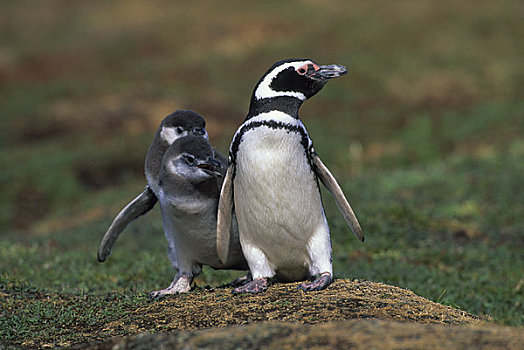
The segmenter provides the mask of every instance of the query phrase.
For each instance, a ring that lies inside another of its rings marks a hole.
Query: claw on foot
[[[250,273],[249,273],[244,276],[240,277],[239,277],[232,281],[229,285],[231,287],[238,287],[244,285],[249,282],[252,278]]]
[[[166,293],[164,292],[168,289],[163,289],[165,290],[152,291],[148,293],[147,294],[148,298],[153,299],[160,299],[171,293]]]
[[[256,278],[251,281],[243,285],[236,288],[231,293],[235,294],[253,293],[253,294],[262,292],[266,290],[267,290],[268,283],[266,278]]]
[[[153,291],[148,294],[150,298],[155,299],[159,299],[168,295],[178,294],[183,293],[189,292],[191,289],[191,285],[193,277],[185,274],[177,278],[173,281],[170,286],[163,290]]]
[[[324,273],[314,280],[315,281],[309,282],[305,282],[298,286],[298,289],[306,291],[317,291],[322,290],[328,287],[331,283],[333,279],[330,273]]]

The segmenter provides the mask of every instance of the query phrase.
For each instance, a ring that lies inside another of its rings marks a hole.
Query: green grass
[[[397,170],[388,174],[370,174],[347,183],[348,192],[352,194],[353,202],[358,203],[363,227],[368,233],[367,241],[361,246],[349,240],[349,233],[340,236],[340,231],[334,233],[335,270],[344,271],[343,276],[382,281],[410,289],[433,300],[448,304],[478,314],[489,314],[497,321],[517,325],[523,323],[523,278],[524,260],[521,252],[524,247],[522,213],[524,208],[520,198],[524,188],[519,176],[524,170],[524,156],[521,148],[519,154],[489,158],[471,159],[455,158],[420,168]]]
[[[2,303],[3,313],[1,318],[2,324],[2,330],[1,334],[3,342],[11,343],[15,342],[22,346],[33,347],[37,344],[41,346],[48,344],[62,346],[85,341],[85,336],[94,330],[98,329],[101,322],[118,320],[123,317],[129,312],[150,301],[141,293],[131,291],[124,294],[109,293],[103,296],[90,294],[61,292],[46,293],[31,285],[24,282],[12,281],[6,282],[7,278],[0,278],[0,285],[9,291],[10,297]],[[109,330],[105,333],[108,338],[114,336],[124,336]],[[103,339],[91,339],[94,341]]]
[[[0,40],[5,43],[0,52],[0,192],[0,342],[31,345],[74,342],[77,336],[62,329],[94,328],[99,320],[117,318],[144,302],[144,292],[166,287],[172,278],[157,210],[134,223],[119,239],[107,263],[97,264],[95,254],[100,239],[118,210],[140,192],[145,183],[142,170],[146,149],[160,120],[175,109],[193,109],[205,116],[212,142],[224,153],[233,133],[243,119],[254,83],[273,61],[288,57],[312,57],[322,63],[341,63],[351,68],[348,76],[332,82],[302,109],[302,117],[315,143],[316,150],[343,185],[367,235],[364,245],[354,239],[328,196],[324,199],[332,233],[335,275],[384,282],[407,288],[421,295],[509,325],[523,325],[524,247],[522,185],[524,149],[524,47],[518,34],[523,31],[522,6],[512,2],[449,2],[330,2],[330,6],[312,2],[245,3],[239,2],[172,3],[119,1],[64,4],[2,1]],[[196,283],[218,285],[238,274],[206,270]]]

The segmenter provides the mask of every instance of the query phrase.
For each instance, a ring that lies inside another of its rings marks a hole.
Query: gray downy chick
[[[158,191],[158,178],[164,154],[172,143],[179,138],[189,135],[201,136],[208,139],[208,135],[205,127],[206,123],[203,117],[193,111],[177,110],[164,118],[157,129],[155,135],[146,155],[145,166],[145,175],[149,185],[156,194]]]
[[[152,293],[152,297],[168,294],[182,293],[190,290],[193,277],[201,273],[202,264],[217,269],[231,269],[244,270],[248,268],[240,247],[236,225],[232,226],[231,232],[233,239],[230,243],[230,255],[222,262],[218,259],[216,241],[216,225],[218,200],[226,165],[217,159],[214,151],[208,141],[202,137],[186,136],[175,141],[165,153],[159,175],[159,190],[157,195],[161,209],[164,232],[169,245],[168,252],[170,260],[177,274],[169,287]]]
[[[165,118],[161,123],[149,148],[145,163],[145,171],[148,184],[145,190],[125,207],[116,217],[101,241],[98,252],[98,261],[103,262],[107,259],[116,240],[130,222],[152,209],[159,198],[164,198],[160,202],[161,208],[165,208],[165,203],[176,203],[184,205],[183,201],[175,199],[178,193],[175,183],[193,183],[198,180],[204,188],[212,191],[206,194],[209,199],[206,208],[209,212],[204,210],[199,213],[188,212],[195,227],[205,227],[207,231],[199,232],[199,242],[206,241],[216,249],[216,205],[222,181],[221,175],[225,172],[226,162],[225,158],[213,150],[208,140],[204,119],[199,115],[191,111],[176,111]],[[150,293],[153,297],[189,291],[194,271],[200,272],[201,267],[193,267],[180,269],[179,256],[186,258],[187,254],[179,253],[183,250],[175,246],[175,226],[171,222],[178,222],[185,212],[182,207],[176,210],[162,209],[163,223],[168,244],[168,256],[176,272],[175,279],[170,287],[163,290]],[[195,150],[201,153],[204,147],[214,158],[207,170],[205,165],[201,164],[199,170],[217,175],[203,181],[200,177],[191,177],[198,175],[198,171],[191,172],[189,167],[181,167],[175,168],[163,162],[172,159],[174,152],[181,152],[189,155]],[[207,258],[195,262],[196,266],[202,264],[217,268],[247,269],[239,244],[232,241],[231,247],[232,253],[227,264],[216,263],[216,253],[214,253],[215,259]],[[204,198],[203,192],[195,192],[193,199],[188,186],[179,192],[184,195],[185,205],[192,202],[196,203]],[[169,218],[166,212],[176,213],[177,218]],[[231,234],[235,237],[239,237],[235,225]],[[182,172],[176,176],[171,172],[177,169]],[[214,195],[215,207],[209,205]],[[181,144],[175,141],[190,137]],[[183,234],[193,231],[178,230]],[[241,283],[246,281],[247,277],[236,282]],[[202,184],[207,182],[215,183],[214,185]],[[176,142],[175,148],[170,147]],[[176,284],[182,275],[182,280]]]
[[[116,217],[104,236],[100,244],[98,252],[98,261],[103,262],[107,259],[111,252],[112,247],[119,236],[131,221],[146,213],[153,208],[157,201],[158,187],[158,178],[164,154],[170,146],[176,139],[189,135],[200,136],[207,139],[208,137],[205,127],[205,121],[203,117],[193,111],[177,110],[164,118],[161,122],[157,130],[148,150],[145,161],[145,174],[148,184],[143,192],[127,205]]]

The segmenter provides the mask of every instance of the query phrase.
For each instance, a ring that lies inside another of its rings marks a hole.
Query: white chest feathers
[[[272,111],[251,119],[240,129],[241,137],[236,155],[236,170],[235,187],[253,195],[265,197],[272,203],[276,201],[286,202],[293,201],[295,196],[287,199],[286,194],[293,193],[303,190],[307,192],[313,187],[317,193],[316,178],[312,170],[305,151],[311,144],[308,134],[301,121],[281,112]]]
[[[253,128],[245,127],[236,155],[236,164],[234,184],[234,199],[242,247],[253,246],[263,251],[276,272],[290,279],[300,279],[311,267],[311,243],[318,234],[328,239],[329,233],[323,209],[316,176],[312,169],[306,153],[306,148],[311,142],[301,122],[288,116],[286,121],[280,113],[272,112],[280,121],[259,122],[254,118],[247,122],[255,123]]]

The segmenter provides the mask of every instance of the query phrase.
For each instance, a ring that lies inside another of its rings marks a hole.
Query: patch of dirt
[[[517,349],[517,344],[524,342],[524,335],[521,329],[494,325],[467,312],[433,302],[404,289],[379,283],[364,281],[336,280],[329,288],[323,291],[306,293],[296,289],[299,283],[274,284],[263,294],[232,296],[231,288],[197,289],[185,295],[173,296],[157,301],[153,301],[131,312],[126,318],[99,326],[104,339],[113,334],[132,334],[127,338],[114,338],[105,342],[86,344],[75,348],[108,349],[114,346],[118,349],[170,348],[177,349],[292,349],[310,347],[321,349],[416,348],[432,349],[461,348],[489,349],[494,348]],[[101,339],[100,334],[90,339]]]

